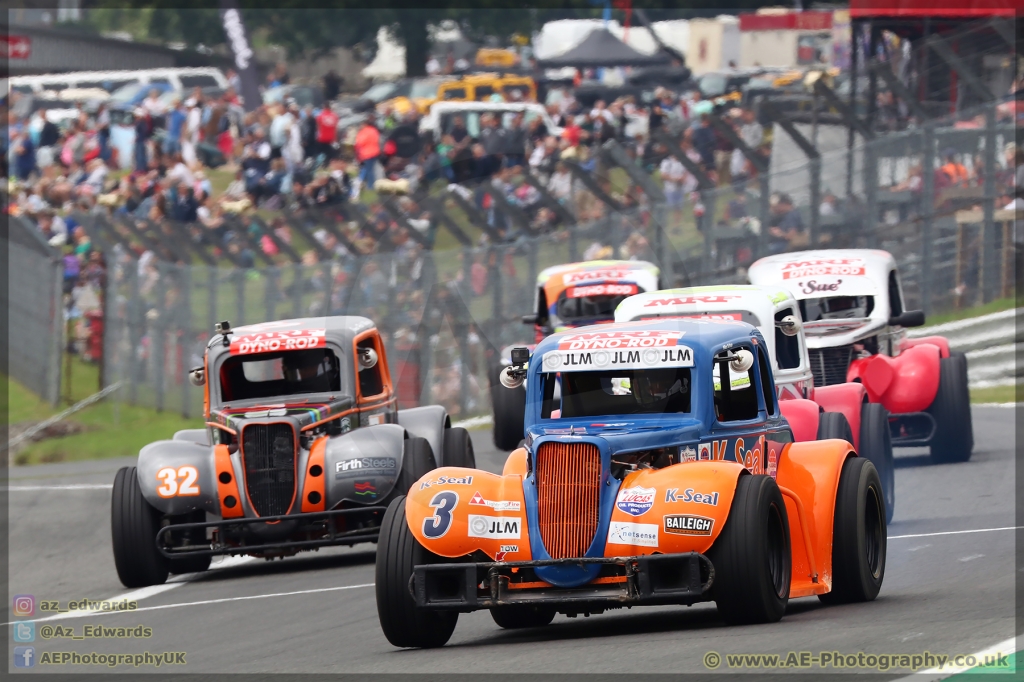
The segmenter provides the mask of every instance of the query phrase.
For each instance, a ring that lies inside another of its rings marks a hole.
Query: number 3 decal
[[[161,469],[156,474],[157,479],[164,483],[156,488],[159,496],[166,498],[177,496],[195,496],[200,494],[199,487],[195,485],[198,475],[196,468],[191,466],[182,466],[176,470],[169,467]],[[177,480],[181,479],[180,486]]]
[[[452,517],[452,512],[458,503],[459,497],[457,493],[450,491],[443,491],[436,494],[428,505],[435,510],[434,516],[425,518],[423,524],[423,535],[428,539],[439,539],[447,533],[451,525]]]

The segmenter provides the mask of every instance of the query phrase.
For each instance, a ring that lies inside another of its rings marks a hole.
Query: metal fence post
[[[983,264],[982,301],[986,303],[996,298],[995,292],[998,288],[999,262],[995,247],[997,234],[994,219],[996,196],[995,180],[996,166],[996,113],[994,104],[988,104],[985,111],[984,166],[983,234],[982,251]],[[1004,250],[1009,245],[1003,244]]]
[[[932,302],[932,284],[934,251],[933,246],[934,236],[933,236],[935,201],[935,131],[933,125],[927,124],[923,126],[922,137],[922,190],[920,211],[922,226],[922,266],[920,290],[922,309],[927,316],[931,312]]]

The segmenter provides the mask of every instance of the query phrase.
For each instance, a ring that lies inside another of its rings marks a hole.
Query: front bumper
[[[167,558],[186,556],[210,556],[230,554],[261,554],[290,552],[334,545],[350,545],[378,540],[380,522],[387,508],[383,506],[362,507],[266,517],[226,519],[209,522],[174,524],[161,528],[156,535],[157,549]],[[280,524],[285,539],[265,541],[252,531],[264,531]],[[338,532],[336,520],[341,518],[359,523],[361,528]],[[209,527],[215,530],[213,540],[206,540],[206,531]],[[175,544],[175,540],[187,539],[191,544]]]
[[[708,557],[695,552],[687,553],[604,558],[586,558],[516,562],[493,562],[420,565],[414,568],[414,578],[410,588],[417,606],[423,608],[465,612],[514,605],[554,606],[568,612],[587,612],[622,606],[669,604],[690,604],[709,599],[707,593],[714,580],[714,569]],[[532,571],[536,566],[569,565],[602,564],[601,573],[595,580],[576,588],[561,588],[539,580]]]

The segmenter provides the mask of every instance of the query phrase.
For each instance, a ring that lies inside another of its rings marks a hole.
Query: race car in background
[[[443,467],[423,477],[388,507],[378,544],[375,584],[379,621],[389,643],[401,647],[438,647],[449,641],[460,613],[488,608],[498,627],[545,627],[557,613],[590,615],[614,608],[714,601],[726,623],[778,622],[791,598],[816,596],[825,603],[873,601],[884,578],[887,534],[881,482],[873,465],[843,440],[795,442],[792,427],[782,415],[774,386],[766,340],[753,326],[740,322],[671,319],[584,327],[552,335],[537,344],[532,360],[504,369],[506,384],[527,386],[526,444],[510,454],[500,475],[474,469]]]
[[[126,587],[139,587],[163,583],[169,574],[207,570],[214,555],[241,554],[273,559],[320,547],[376,541],[387,503],[407,493],[410,485],[439,464],[474,467],[475,459],[468,432],[452,427],[443,407],[427,406],[398,411],[382,340],[373,323],[367,318],[337,316],[276,321],[233,329],[223,321],[207,345],[203,365],[190,371],[191,384],[204,387],[206,429],[178,431],[172,439],[154,442],[142,448],[136,465],[117,472],[112,493],[112,541],[117,574]]]
[[[633,296],[620,303],[615,313],[616,322],[681,318],[747,322],[757,327],[766,342],[782,413],[790,424],[797,442],[838,438],[852,443],[859,454],[872,461],[880,477],[885,498],[887,523],[892,521],[895,501],[894,466],[887,410],[882,404],[869,402],[866,390],[861,383],[842,383],[815,388],[798,302],[786,288],[751,285],[723,285],[657,291]]]
[[[659,288],[659,269],[651,263],[642,261],[596,260],[552,266],[544,270],[538,275],[535,291],[533,312],[522,317],[524,323],[534,327],[534,344],[556,331],[587,325],[612,322],[616,305],[626,297]],[[525,406],[525,391],[508,391],[500,383],[500,372],[508,366],[511,349],[515,347],[525,347],[532,350],[533,344],[524,342],[503,348],[499,359],[490,369],[494,443],[498,449],[510,451],[517,447],[524,436],[523,421]]]
[[[786,287],[799,302],[816,388],[851,382],[862,383],[871,402],[882,404],[888,411],[892,442],[895,447],[929,446],[934,462],[967,462],[973,449],[973,431],[965,355],[950,350],[947,338],[935,336],[907,339],[905,328],[922,326],[926,320],[922,311],[906,310],[897,265],[891,253],[879,250],[815,250],[769,256],[754,263],[747,272],[753,284]]]

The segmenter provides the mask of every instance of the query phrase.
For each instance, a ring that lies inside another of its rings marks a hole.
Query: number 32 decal
[[[458,503],[459,497],[457,493],[450,491],[437,492],[428,505],[434,509],[434,516],[425,518],[423,524],[423,535],[428,539],[439,539],[447,533],[451,525],[452,519],[452,512]]]
[[[195,485],[198,475],[196,468],[191,466],[183,466],[176,469],[169,467],[161,469],[156,474],[157,479],[163,481],[162,485],[158,486],[156,490],[159,496],[165,498],[177,496],[196,496],[200,494],[199,487]]]

